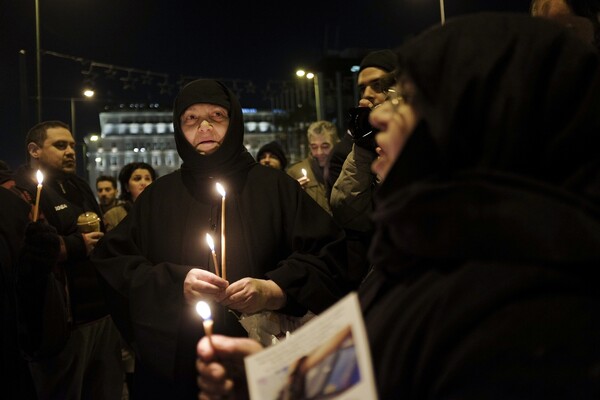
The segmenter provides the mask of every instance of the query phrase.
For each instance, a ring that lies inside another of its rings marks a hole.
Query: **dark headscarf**
[[[422,118],[377,193],[374,221],[378,229],[370,255],[372,263],[382,264],[409,254],[445,258],[463,257],[530,260],[540,256],[551,262],[570,257],[580,260],[590,257],[596,222],[590,221],[589,231],[579,229],[579,237],[570,241],[556,241],[578,210],[586,210],[597,216],[600,134],[600,60],[594,48],[584,43],[553,23],[524,15],[484,13],[457,18],[423,33],[400,48],[401,70],[406,71],[418,90],[415,105]]]
[[[405,69],[420,93],[417,100],[423,122],[396,163],[425,156],[439,165],[438,170],[449,172],[463,170],[490,170],[507,172],[559,185],[569,185],[587,171],[598,168],[598,150],[600,143],[600,88],[599,59],[593,48],[574,38],[570,34],[549,22],[523,15],[483,13],[449,20],[444,26],[432,28],[404,45],[400,50],[401,70]],[[409,151],[413,146],[429,153],[416,156]],[[420,137],[427,130],[429,137]]]
[[[175,99],[173,117],[176,146],[179,154],[183,161],[181,169],[183,178],[187,187],[197,194],[207,189],[207,184],[213,185],[216,180],[226,181],[228,189],[238,189],[243,182],[248,168],[256,162],[247,151],[243,144],[244,127],[242,110],[238,100],[233,93],[220,81],[205,79],[200,79],[191,82],[184,87]],[[229,126],[222,144],[217,151],[209,155],[200,155],[186,139],[181,129],[180,116],[188,107],[198,103],[206,103],[218,105],[227,109],[229,113]],[[211,189],[211,193],[215,191]]]
[[[260,148],[257,153],[256,160],[260,161],[263,155],[268,152],[274,156],[280,161],[282,170],[285,170],[287,163],[287,158],[284,150],[280,143],[276,141],[271,142],[267,143]]]

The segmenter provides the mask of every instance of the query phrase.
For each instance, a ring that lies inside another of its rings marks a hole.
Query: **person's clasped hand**
[[[184,297],[188,303],[193,304],[201,300],[213,300],[219,302],[225,297],[225,290],[229,285],[228,281],[221,278],[213,273],[203,269],[197,268],[192,268],[185,277],[184,284]]]
[[[262,350],[260,343],[248,338],[236,338],[220,335],[212,335],[210,340],[205,336],[198,342],[196,367],[199,375],[197,382],[200,390],[199,399],[204,400],[230,399],[243,400],[249,398],[246,376],[244,366],[244,357],[256,353]]]
[[[274,282],[270,280],[266,280],[250,278],[243,278],[229,285],[225,292],[225,297],[219,302],[230,309],[250,314],[266,310],[276,310],[281,308],[285,305],[286,297],[282,289]]]

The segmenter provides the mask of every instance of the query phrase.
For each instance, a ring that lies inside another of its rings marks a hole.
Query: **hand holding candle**
[[[216,188],[218,192],[222,197],[221,216],[221,255],[222,275],[221,277],[225,280],[227,279],[226,274],[226,254],[225,231],[225,199],[226,193],[223,187],[220,183],[216,183]]]
[[[307,176],[307,170],[303,168],[301,169],[302,175],[302,176],[296,180],[300,183],[300,184],[303,189],[305,188],[306,184],[310,181]]]
[[[196,305],[196,310],[197,312],[203,320],[203,326],[205,333],[208,338],[210,342],[212,347],[214,348],[212,341],[211,334],[212,336],[213,323],[211,311],[209,305],[204,301],[198,301]]]
[[[39,213],[39,204],[42,186],[42,184],[44,177],[41,171],[37,169],[36,177],[38,182],[37,189],[36,198],[34,207],[33,222],[37,221]]]
[[[215,275],[220,276],[219,266],[218,262],[214,248],[214,243],[213,239],[211,235],[207,233],[206,236],[206,240],[209,247],[211,251],[214,265],[215,269]]]

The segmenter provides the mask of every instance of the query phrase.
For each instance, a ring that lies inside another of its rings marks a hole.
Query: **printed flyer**
[[[301,327],[283,341],[245,359],[245,364],[250,395],[252,400],[348,399],[377,399],[368,343],[364,323],[356,293],[351,293],[330,308]]]

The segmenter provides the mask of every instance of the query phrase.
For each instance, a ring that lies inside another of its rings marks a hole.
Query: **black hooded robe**
[[[380,399],[600,399],[600,216],[597,179],[599,169],[600,129],[600,63],[595,50],[549,22],[524,16],[485,14],[458,18],[432,29],[405,44],[398,52],[410,80],[418,88],[413,105],[421,114],[421,124],[415,129],[376,195],[375,233],[369,254],[375,268],[359,290]]]
[[[221,198],[214,187],[218,181],[226,190],[226,226],[227,278],[230,283],[245,277],[274,280],[287,294],[287,304],[280,312],[297,316],[303,315],[309,310],[318,314],[346,294],[345,241],[343,232],[333,221],[300,187],[298,183],[283,172],[257,164],[242,145],[243,127],[241,108],[233,93],[216,81],[198,80],[185,87],[175,100],[174,121],[178,151],[184,162],[181,169],[158,179],[142,192],[128,216],[103,238],[92,257],[105,285],[114,320],[125,337],[133,346],[137,357],[134,381],[134,398],[198,398],[195,366],[196,344],[203,332],[201,319],[183,297],[183,280],[191,268],[202,268],[214,271],[210,250],[205,241],[205,234],[210,232],[215,240],[215,252],[220,256],[220,232]],[[208,103],[220,105],[228,109],[230,120],[228,131],[219,150],[211,155],[199,155],[184,138],[179,125],[179,117],[186,108],[195,103]],[[214,333],[246,337],[246,332],[232,314],[213,303]]]

